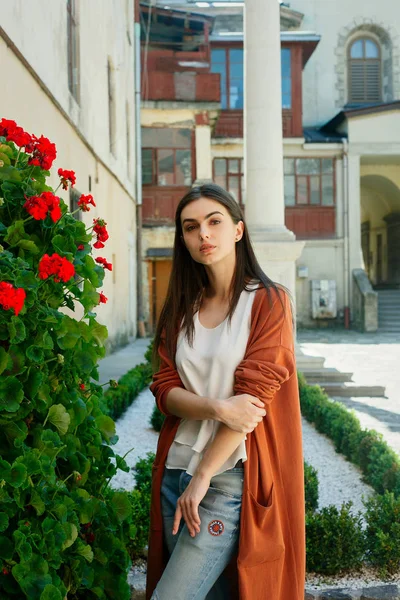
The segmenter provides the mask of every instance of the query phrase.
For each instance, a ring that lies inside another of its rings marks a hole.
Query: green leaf
[[[67,522],[63,524],[63,528],[66,534],[67,538],[64,542],[61,549],[65,549],[69,547],[74,543],[78,536],[78,531],[76,526],[72,523]]]
[[[30,503],[29,504],[34,507],[36,511],[38,516],[42,515],[44,513],[45,509],[45,504],[39,494],[36,490],[34,490],[31,495]]]
[[[40,600],[62,600],[62,597],[60,591],[53,585],[52,584],[48,584],[44,589],[41,595],[40,596]]]
[[[3,238],[8,244],[12,245],[17,244],[18,241],[26,237],[23,220],[17,220],[11,225],[7,228],[7,235]]]
[[[43,348],[34,345],[30,345],[26,350],[26,356],[31,360],[34,362],[39,363],[43,362],[44,358],[44,353]]]
[[[77,541],[80,543],[78,543],[76,551],[79,555],[83,556],[88,562],[92,562],[93,558],[94,558],[93,551],[90,545],[85,544],[80,540]]]
[[[104,341],[108,338],[108,331],[107,327],[98,323],[97,323],[92,326],[91,326],[90,330],[91,334],[98,345],[98,346],[102,346],[104,345]]]
[[[12,367],[12,363],[11,359],[9,355],[1,345],[0,348],[0,375],[4,370],[9,369]]]
[[[23,387],[20,381],[15,377],[7,377],[0,380],[0,410],[4,410],[8,412],[16,412],[19,408],[19,406],[22,401],[24,397]]]
[[[5,479],[12,487],[17,488],[21,486],[25,482],[27,478],[27,470],[24,464],[13,463],[13,464],[9,473]]]
[[[112,497],[111,502],[116,514],[119,521],[121,522],[127,519],[131,516],[132,512],[132,508],[127,492],[115,492]]]
[[[65,435],[68,429],[70,422],[70,416],[67,412],[65,408],[62,404],[58,404],[50,407],[48,415],[48,419],[58,430],[61,435]]]
[[[9,519],[8,515],[4,512],[0,512],[0,530],[1,532],[5,531],[8,527],[9,523]]]
[[[116,431],[115,428],[115,424],[113,420],[109,416],[105,415],[100,415],[94,419],[97,426],[105,438],[108,440],[114,435]]]
[[[26,336],[26,330],[23,322],[21,318],[14,315],[11,319],[10,324],[9,322],[8,327],[10,334],[10,342],[17,344],[25,340]]]
[[[17,242],[17,246],[32,253],[33,254],[38,254],[40,251],[36,244],[31,240],[25,239],[23,239]]]

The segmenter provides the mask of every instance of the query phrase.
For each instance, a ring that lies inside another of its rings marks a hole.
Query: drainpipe
[[[346,329],[350,329],[350,302],[349,295],[350,287],[349,250],[349,184],[348,161],[348,142],[346,138],[342,138],[343,148],[343,225],[344,247],[344,324]]]
[[[140,33],[140,13],[139,2],[135,1],[134,43],[135,75],[134,89],[135,89],[135,160],[136,188],[136,221],[137,229],[136,234],[137,244],[136,248],[137,252],[137,331],[139,337],[146,337],[145,323],[144,319],[143,302],[142,246],[142,174],[141,151],[141,82],[141,66],[140,62],[141,58]]]

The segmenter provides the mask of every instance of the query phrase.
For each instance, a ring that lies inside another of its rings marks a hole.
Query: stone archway
[[[376,39],[380,44],[382,53],[383,97],[383,102],[389,102],[400,96],[400,55],[399,38],[393,27],[383,23],[374,22],[370,19],[356,19],[350,24],[344,27],[339,30],[338,40],[335,52],[337,58],[336,69],[336,91],[335,106],[340,109],[347,104],[347,50],[349,42],[358,34],[363,33],[369,34]]]
[[[379,284],[383,283],[394,284],[400,283],[400,189],[395,183],[385,176],[374,174],[369,174],[361,177],[361,227],[362,249],[367,272],[372,284]]]

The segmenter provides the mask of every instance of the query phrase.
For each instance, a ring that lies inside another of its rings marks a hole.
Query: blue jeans
[[[195,537],[191,537],[184,519],[182,518],[177,534],[171,535],[178,498],[182,495],[192,477],[181,469],[164,469],[161,488],[161,506],[165,541],[170,555],[169,560],[150,600],[228,600],[233,597],[230,591],[230,583],[222,573],[238,549],[244,474],[243,465],[237,466],[211,478],[209,488],[198,508],[200,520],[200,533],[196,533]]]

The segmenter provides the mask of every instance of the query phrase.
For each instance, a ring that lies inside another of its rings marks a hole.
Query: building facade
[[[358,269],[363,270],[375,290],[400,286],[400,65],[399,44],[400,12],[390,0],[382,0],[378,10],[374,1],[324,2],[313,0],[293,0],[290,5],[280,4],[281,34],[282,116],[284,163],[285,224],[305,245],[296,263],[296,307],[298,324],[310,327],[354,324],[356,281],[353,274]],[[212,180],[229,190],[246,212],[246,192],[244,184],[244,43],[243,2],[191,2],[159,0],[156,4],[141,3],[142,41],[142,122],[144,295],[150,329],[154,326],[164,299],[171,266],[175,208],[181,197],[195,183]]]
[[[118,346],[137,334],[136,230],[134,96],[134,26],[133,3],[129,0],[44,2],[27,3],[20,0],[1,2],[0,55],[3,77],[0,105],[2,117],[14,120],[27,131],[48,137],[57,147],[57,158],[53,165],[50,185],[56,188],[58,184],[58,167],[75,170],[77,179],[76,186],[69,192],[57,191],[73,211],[80,194],[92,194],[97,205],[88,212],[75,214],[89,226],[93,225],[93,218],[102,217],[107,223],[109,238],[103,250],[93,250],[93,256],[104,256],[113,266],[112,272],[107,272],[102,290],[109,301],[99,306],[96,319],[107,326],[109,334],[108,347]],[[75,312],[64,309],[67,313],[79,319],[84,311],[77,302]]]

